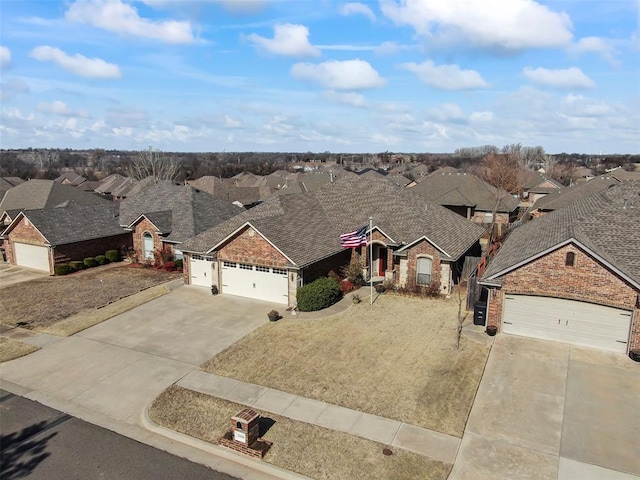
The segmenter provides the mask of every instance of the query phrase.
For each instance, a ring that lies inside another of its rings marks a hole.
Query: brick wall
[[[163,238],[154,225],[150,221],[145,218],[135,225],[133,232],[133,248],[138,262],[145,262],[143,236],[146,231],[152,235],[154,245],[154,258],[161,256],[163,252],[168,255],[173,255],[173,244],[163,242]]]
[[[255,230],[247,227],[218,250],[218,259],[221,261],[230,261],[234,262],[255,264],[265,266],[281,268],[286,268],[289,261]],[[249,233],[253,230],[253,236]]]
[[[107,250],[119,250],[122,256],[132,247],[132,235],[129,231],[120,235],[107,237],[68,244],[55,247],[55,256],[59,255],[66,257],[70,260],[82,260],[87,257],[93,257],[99,255],[104,255]]]
[[[12,229],[4,243],[8,264],[16,265],[15,253],[14,252],[13,243],[16,242],[42,246],[46,246],[44,237],[40,233],[25,217],[22,217],[19,223]],[[53,256],[50,250],[49,255],[49,266],[50,272],[53,272]]]
[[[505,294],[519,294],[547,296],[600,304],[612,307],[634,310],[632,330],[631,349],[640,348],[640,311],[637,307],[638,291],[594,259],[574,245],[567,245],[513,271],[501,278],[502,288],[494,295],[490,293],[488,317],[488,325],[501,326],[504,298]],[[569,251],[575,254],[573,267],[565,265],[566,255]]]
[[[432,265],[431,280],[440,283],[441,281],[441,275],[440,252],[430,243],[425,240],[422,240],[407,250],[407,283],[414,282],[416,281],[416,276],[417,260],[418,256],[427,256],[432,258]],[[396,281],[396,283],[399,283],[399,275]]]

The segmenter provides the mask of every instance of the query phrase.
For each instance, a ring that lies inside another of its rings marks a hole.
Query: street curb
[[[245,456],[228,449],[175,431],[155,423],[148,415],[149,405],[144,410],[141,419],[141,423],[143,427],[152,432],[170,439],[204,451],[211,454],[263,473],[277,477],[283,480],[313,480],[310,478],[290,471],[274,465]]]

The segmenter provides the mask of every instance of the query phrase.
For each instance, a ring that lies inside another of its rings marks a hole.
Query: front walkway
[[[460,442],[458,438],[401,422],[314,400],[225,377],[200,371],[193,371],[178,381],[176,385],[263,411],[357,436],[395,447],[404,449],[450,464],[454,461]]]

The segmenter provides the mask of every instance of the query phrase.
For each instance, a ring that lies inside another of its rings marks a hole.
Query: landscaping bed
[[[264,461],[318,480],[352,479],[383,480],[393,478],[409,480],[416,479],[446,480],[452,466],[408,451],[394,448],[392,456],[386,456],[381,452],[385,446],[375,442],[328,429],[266,413],[265,420],[273,423],[266,432],[261,432],[264,439],[273,443],[265,457]],[[229,427],[230,418],[242,410],[244,406],[176,386],[171,386],[154,401],[149,410],[150,418],[155,422],[170,429],[216,444]]]
[[[287,317],[275,323],[262,326],[202,365],[201,370],[400,421],[456,436],[461,437],[482,375],[490,347],[462,337],[460,350],[455,348],[457,325],[458,300],[410,298],[387,294],[379,297],[372,306],[364,302],[337,316],[318,320],[299,320],[295,317]]]
[[[58,322],[74,315],[100,308],[149,288],[181,277],[181,273],[161,271],[152,268],[132,267],[124,264],[116,267],[102,268],[83,271],[70,275],[58,277],[49,277],[9,286],[3,289],[0,295],[0,311],[2,311],[2,323],[39,331],[49,331]]]

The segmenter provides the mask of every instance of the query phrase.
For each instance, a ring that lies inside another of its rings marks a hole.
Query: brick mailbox
[[[231,428],[227,432],[220,440],[220,444],[236,451],[258,458],[262,458],[270,447],[272,443],[259,438],[260,428],[260,415],[255,411],[249,408],[245,408],[237,414],[231,418]]]

